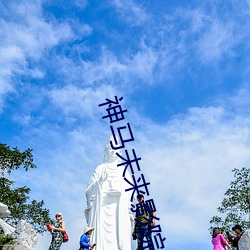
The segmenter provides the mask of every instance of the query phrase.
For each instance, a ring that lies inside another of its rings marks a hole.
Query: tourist
[[[62,246],[63,238],[63,234],[62,234],[65,230],[65,222],[62,220],[63,216],[61,212],[57,212],[55,216],[56,220],[55,226],[52,225],[50,229],[50,231],[52,235],[52,240],[50,245],[49,250],[60,250],[61,244]]]
[[[95,247],[96,243],[92,244],[88,243],[90,242],[90,236],[92,232],[95,229],[92,227],[86,227],[86,228],[83,234],[80,238],[80,249],[78,250],[86,250],[93,249]]]
[[[220,229],[217,227],[216,226],[213,230],[212,241],[213,247],[214,245],[213,250],[223,250],[227,249],[225,247],[226,245],[229,249],[233,249],[232,248],[221,233]]]
[[[151,226],[155,226],[155,219],[156,213],[154,212],[150,214],[145,211],[144,202],[143,204],[144,198],[144,196],[142,195],[137,195],[137,198],[138,202],[142,204],[142,208],[144,211],[141,211],[141,208],[139,208],[140,210],[140,215],[137,214],[136,219],[140,222],[139,224],[136,220],[134,223],[134,230],[132,236],[134,237],[136,234],[138,246],[137,250],[143,250],[143,240],[146,235],[149,250],[150,250],[154,249],[152,245],[153,243],[151,237],[150,228]],[[147,222],[150,221],[151,221],[151,223]]]
[[[226,233],[229,244],[231,245],[233,250],[237,250],[237,242],[235,240],[235,235],[230,233],[227,231]]]
[[[240,225],[235,225],[232,229],[236,234],[237,235],[231,234],[234,238],[234,242],[237,250],[239,250],[239,248],[238,243],[240,239],[244,232]]]

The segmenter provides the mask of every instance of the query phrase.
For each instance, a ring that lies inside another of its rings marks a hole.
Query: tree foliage
[[[230,184],[230,188],[225,192],[223,200],[221,204],[216,210],[223,216],[213,216],[210,221],[210,223],[219,227],[225,230],[230,230],[233,225],[238,224],[242,226],[243,228],[247,228],[249,222],[250,212],[250,168],[243,167],[242,169],[233,169],[232,171],[234,174],[234,180]]]
[[[36,231],[36,232],[41,233],[47,229],[43,226],[51,221],[48,209],[44,208],[44,201],[30,200],[29,194],[31,189],[26,186],[14,188],[14,182],[6,178],[5,179],[5,175],[10,173],[18,168],[23,167],[26,171],[31,168],[37,168],[33,161],[32,149],[28,149],[21,153],[17,148],[11,148],[4,144],[0,144],[0,169],[1,173],[0,182],[0,202],[6,204],[11,212],[11,217],[4,219],[11,225],[15,226],[19,220],[23,219],[30,223]]]
[[[32,149],[28,149],[23,152],[19,151],[18,147],[12,148],[11,148],[5,144],[0,144],[0,168],[1,166],[0,172],[2,176],[3,176],[6,171],[9,175],[13,170],[15,170],[23,166],[26,171],[30,168],[36,168],[36,166],[33,162],[33,160]]]

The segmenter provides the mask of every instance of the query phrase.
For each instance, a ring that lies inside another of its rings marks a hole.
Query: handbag
[[[65,231],[61,234],[63,234],[63,242],[68,242],[69,238],[69,237],[66,231]]]

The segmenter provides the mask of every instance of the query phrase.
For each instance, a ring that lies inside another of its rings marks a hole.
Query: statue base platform
[[[0,250],[26,250],[24,246],[18,245],[7,245],[0,247]]]

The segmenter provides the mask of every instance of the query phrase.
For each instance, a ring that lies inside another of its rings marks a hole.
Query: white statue
[[[14,234],[16,244],[21,245],[27,250],[34,250],[38,239],[38,237],[34,229],[32,229],[31,225],[24,220],[20,220],[17,225],[16,230]]]
[[[104,157],[104,163],[98,166],[92,176],[86,189],[87,207],[85,211],[85,215],[88,226],[95,228],[91,236],[91,242],[96,243],[95,250],[102,250],[106,249],[115,250],[131,250],[131,239],[133,220],[133,216],[131,210],[131,205],[130,201],[132,192],[125,192],[125,189],[131,188],[123,177],[124,165],[117,167],[117,164],[121,163],[121,159],[115,154],[117,153],[121,156],[121,150],[112,150],[109,141],[105,148]],[[126,170],[126,178],[132,182],[130,175]],[[110,138],[114,146],[116,145],[112,136]]]
[[[4,232],[4,234],[13,236],[15,240],[15,245],[18,245],[20,249],[30,250],[34,250],[38,237],[36,233],[32,228],[30,224],[23,220],[19,221],[16,228],[15,228],[11,226],[1,219],[2,218],[8,217],[10,215],[10,211],[8,210],[8,206],[2,203],[0,203],[0,228],[2,228]]]
[[[2,218],[8,217],[10,215],[10,211],[8,210],[8,206],[0,202],[0,227],[4,232],[4,234],[9,235],[11,235],[15,230],[15,228],[6,223]]]
[[[238,243],[239,249],[240,250],[250,250],[250,229],[249,229],[245,231],[241,237]]]

